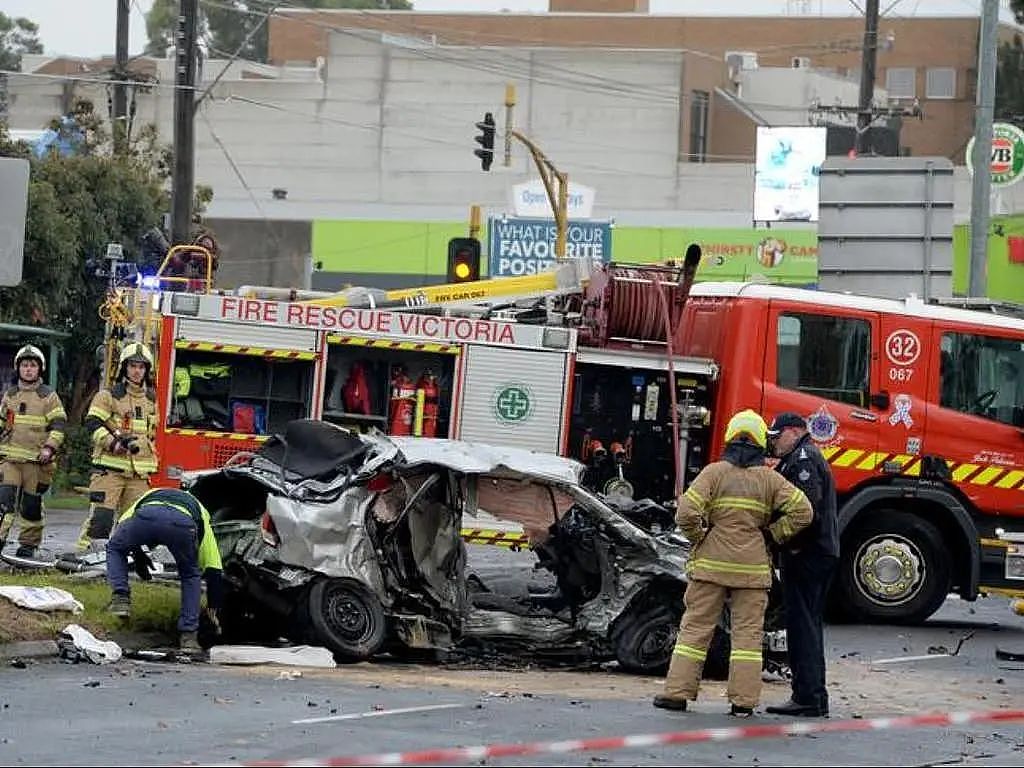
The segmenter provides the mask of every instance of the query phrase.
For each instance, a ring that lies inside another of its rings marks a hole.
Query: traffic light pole
[[[511,146],[514,138],[527,147],[533,158],[545,188],[554,216],[557,234],[555,251],[557,260],[566,259],[568,183],[568,174],[558,169],[535,143],[519,131],[513,129],[513,112],[516,101],[515,85],[507,83],[505,92],[506,124],[504,164],[507,168],[511,166]],[[554,185],[556,181],[558,185],[557,192]]]

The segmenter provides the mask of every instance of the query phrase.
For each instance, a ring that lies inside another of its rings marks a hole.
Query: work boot
[[[731,716],[739,718],[750,718],[753,714],[753,707],[742,706],[735,704],[731,704],[730,711]]]
[[[114,593],[107,609],[109,613],[120,618],[125,619],[129,618],[131,614],[131,600],[130,595],[122,593]]]
[[[674,711],[685,712],[687,709],[687,699],[677,699],[661,695],[656,695],[652,702],[654,707]]]
[[[15,557],[20,558],[31,559],[35,557],[37,549],[37,547],[33,545],[20,545],[15,553]]]
[[[802,704],[791,699],[780,705],[773,705],[766,707],[766,712],[779,715],[799,717],[828,717],[828,708],[810,704]]]
[[[198,654],[204,651],[198,641],[198,634],[195,630],[190,632],[181,632],[179,642],[179,649],[184,652],[190,654]]]

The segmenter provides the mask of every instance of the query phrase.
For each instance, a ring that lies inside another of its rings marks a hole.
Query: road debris
[[[122,650],[116,642],[99,640],[91,632],[76,624],[68,624],[58,636],[57,643],[60,658],[70,663],[86,662],[96,664],[107,664],[119,661],[123,656]]]
[[[331,651],[325,648],[306,645],[300,645],[278,648],[259,646],[237,645],[221,645],[210,648],[209,663],[228,665],[281,665],[324,668],[335,668],[337,664]]]

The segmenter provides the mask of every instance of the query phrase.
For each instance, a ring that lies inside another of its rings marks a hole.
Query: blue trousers
[[[198,546],[196,526],[192,518],[171,507],[155,504],[139,508],[132,517],[118,525],[107,544],[107,580],[114,593],[129,594],[127,556],[132,549],[144,545],[151,548],[160,545],[165,545],[174,557],[180,578],[181,604],[178,626],[180,632],[193,632],[198,629],[201,594],[200,571],[198,563]]]

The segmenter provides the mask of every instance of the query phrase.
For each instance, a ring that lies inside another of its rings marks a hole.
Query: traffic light
[[[481,245],[479,241],[474,238],[454,238],[449,241],[448,248],[447,283],[462,283],[480,280]]]
[[[481,134],[476,136],[475,139],[482,147],[482,149],[477,149],[473,152],[481,161],[482,170],[489,171],[493,161],[495,134],[495,121],[492,113],[486,112],[483,121],[475,124],[477,128],[481,130]]]

